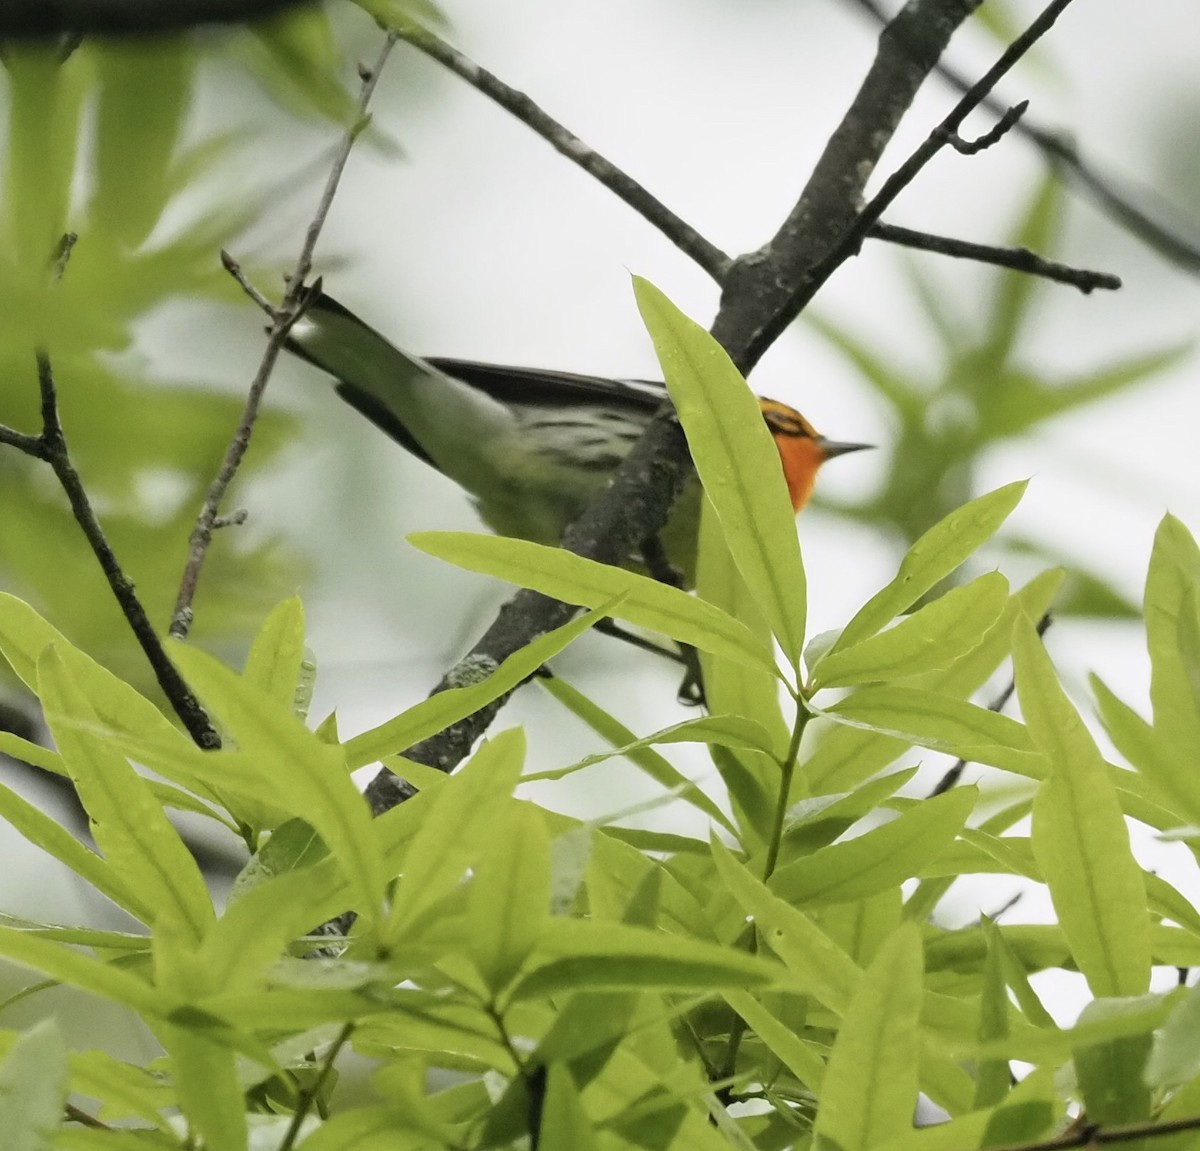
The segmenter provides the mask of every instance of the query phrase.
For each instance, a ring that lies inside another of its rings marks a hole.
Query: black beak
[[[818,441],[819,445],[826,460],[839,456],[863,450],[875,449],[876,445],[863,443],[843,442],[832,441],[821,437]]]

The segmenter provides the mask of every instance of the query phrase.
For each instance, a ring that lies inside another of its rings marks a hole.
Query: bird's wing
[[[564,407],[572,403],[625,406],[640,411],[653,413],[668,397],[664,385],[658,382],[638,380],[619,380],[552,370],[500,365],[441,357],[428,357],[425,361],[446,375],[478,388],[499,402],[517,406]]]

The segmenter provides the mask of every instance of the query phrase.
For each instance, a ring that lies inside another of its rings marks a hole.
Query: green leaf
[[[354,124],[358,114],[357,106],[340,81],[341,56],[327,11],[320,7],[305,5],[288,9],[253,22],[248,28],[260,50],[249,54],[250,62],[255,68],[261,81],[281,100],[297,111],[315,113],[345,125]]]
[[[424,811],[421,823],[405,854],[403,872],[394,892],[388,934],[392,939],[402,939],[441,899],[460,884],[466,872],[477,860],[497,805],[510,799],[521,774],[525,753],[525,738],[522,729],[514,728],[502,732],[486,741],[465,765],[432,798],[432,804]]]
[[[1161,522],[1155,536],[1145,589],[1145,616],[1147,644],[1151,662],[1150,694],[1154,717],[1156,781],[1171,792],[1183,806],[1191,822],[1200,822],[1200,782],[1190,750],[1200,745],[1200,705],[1190,683],[1180,635],[1190,598],[1200,589],[1200,549],[1182,522],[1168,514]]]
[[[1142,876],[1130,849],[1128,831],[1106,764],[1059,683],[1053,667],[1030,621],[1019,622],[1014,633],[1014,662],[1017,691],[1029,731],[1047,759],[1050,774],[1038,791],[1033,810],[1033,847],[1074,958],[1096,997],[1141,995],[1148,987],[1150,968],[1149,922]]]
[[[41,1021],[18,1039],[0,1065],[0,1128],[4,1133],[5,1151],[42,1151],[54,1146],[54,1133],[60,1129],[67,1095],[67,1049],[57,1022],[51,1018]]]
[[[889,629],[828,654],[811,669],[810,685],[813,690],[885,680],[894,681],[946,668],[978,646],[1004,610],[1009,597],[1008,581],[998,572],[990,572],[964,586],[954,588]]]
[[[586,559],[561,549],[516,539],[457,532],[423,532],[408,536],[409,542],[422,551],[463,568],[512,582],[564,601],[594,607],[611,603],[610,613],[633,624],[661,632],[677,640],[761,668],[765,657],[761,646],[746,627],[715,606],[677,589],[636,573]]]
[[[614,745],[614,751],[589,756],[570,767],[525,775],[525,783],[540,779],[558,779],[615,756],[626,757],[648,776],[668,790],[675,790],[679,798],[700,810],[732,833],[734,829],[730,821],[713,800],[662,756],[652,750],[652,745],[662,742],[705,742],[716,736],[713,742],[767,741],[770,737],[751,721],[741,721],[736,717],[726,717],[731,723],[710,726],[703,720],[689,721],[640,740],[628,729],[559,676],[552,679],[539,681],[541,687],[590,727]]]
[[[884,775],[848,793],[820,796],[798,802],[786,814],[780,857],[780,863],[787,863],[800,856],[807,856],[817,849],[831,843],[867,814],[874,811],[914,777],[919,768],[914,767]]]
[[[8,120],[7,161],[4,184],[8,221],[7,238],[16,262],[44,288],[49,286],[50,263],[55,247],[66,231],[87,72],[79,58],[63,60],[58,46],[51,42],[13,44],[2,60],[8,79]],[[30,331],[30,345],[45,343],[45,333]]]
[[[121,755],[93,733],[96,718],[86,694],[90,684],[72,677],[56,648],[50,647],[38,661],[38,677],[45,716],[90,819],[91,830],[113,872],[135,889],[152,914],[151,926],[174,922],[193,944],[201,940],[214,919],[212,903],[198,866],[144,781]]]
[[[494,814],[469,890],[468,913],[468,953],[488,987],[495,993],[508,984],[537,943],[550,913],[551,879],[551,844],[541,812],[531,806],[511,803]]]
[[[243,1151],[248,1147],[248,1130],[246,1108],[237,1073],[235,1049],[213,1040],[205,1029],[170,1025],[159,1027],[156,1032],[168,1054],[181,1110],[206,1147]]]
[[[1144,1074],[1153,1039],[1153,1026],[1138,1034],[1119,1037],[1100,1043],[1079,1045],[1074,1052],[1074,1066],[1089,1119],[1107,1127],[1148,1121],[1151,1113],[1151,1093],[1144,1080]],[[1097,999],[1086,1005],[1080,1015],[1077,1027],[1081,1028],[1098,1021],[1128,1013],[1140,1016],[1146,1005],[1143,998],[1124,999]]]
[[[835,1147],[845,1151],[869,1151],[886,1139],[911,1126],[917,1097],[919,1053],[919,1019],[922,991],[922,956],[920,935],[916,926],[905,924],[884,945],[868,970],[839,1030],[826,1071],[814,1133],[816,1147]]]
[[[757,1036],[797,1079],[815,1094],[819,1092],[824,1075],[825,1065],[812,1044],[806,1042],[782,1022],[760,1002],[747,992],[732,990],[723,993],[725,999]]]
[[[146,900],[132,877],[128,877],[116,870],[103,858],[80,843],[65,827],[15,792],[0,783],[0,815],[10,827],[30,842],[67,866],[73,873],[89,883],[113,902],[143,923],[150,923],[154,917],[153,905]]]
[[[928,673],[912,685],[961,699],[979,689],[1009,653],[1013,622],[1022,611],[1034,618],[1040,618],[1052,600],[1062,580],[1062,572],[1050,571],[1042,573],[1012,595],[1002,615],[980,645],[952,667],[944,671]],[[819,744],[803,763],[800,778],[812,793],[847,790],[887,766],[906,750],[909,740],[842,725],[824,731]]]
[[[952,512],[922,535],[912,546],[902,561],[897,576],[856,613],[828,654],[845,649],[876,633],[892,619],[906,610],[959,566],[996,532],[1020,501],[1028,481],[1009,484],[966,504]]]
[[[813,996],[835,1013],[843,1014],[860,986],[862,973],[851,957],[823,932],[811,918],[776,896],[717,840],[713,838],[711,846],[718,873],[728,889],[747,914],[752,916],[764,941]]]
[[[204,652],[175,641],[169,646],[174,660],[202,699],[225,722],[242,756],[257,761],[274,779],[281,805],[312,824],[354,887],[354,908],[369,922],[380,912],[387,878],[376,839],[370,830],[370,811],[349,777],[342,748],[325,744],[282,706]]]
[[[1200,985],[1193,985],[1174,1008],[1165,1024],[1154,1038],[1152,1049],[1145,1067],[1145,1081],[1151,1086],[1157,1088],[1174,1086],[1185,1083],[1200,1076]]]
[[[406,749],[439,732],[508,693],[531,676],[545,663],[605,616],[616,600],[609,599],[601,606],[536,639],[513,654],[478,682],[438,692],[391,720],[347,740],[344,746],[348,767],[355,769],[374,762],[380,758]]]
[[[1028,732],[1015,720],[965,701],[914,688],[882,686],[861,688],[821,714],[834,719],[975,762],[987,764],[1031,778],[1042,779],[1046,769],[1041,753],[1034,748]]]
[[[171,197],[170,171],[191,98],[196,56],[194,42],[182,37],[146,41],[115,38],[97,39],[89,44],[100,88],[95,121],[94,189],[88,211],[90,223],[97,229],[97,237],[128,251],[138,248],[152,233]]]
[[[385,26],[403,28],[411,24],[438,27],[443,27],[447,25],[446,17],[431,0],[355,0],[356,4]]]
[[[70,946],[32,936],[23,931],[0,925],[0,956],[16,964],[31,969],[56,982],[79,988],[132,1009],[146,1019],[162,1018],[167,1006],[160,993],[139,978],[122,970],[113,964],[103,962]]]
[[[541,1118],[539,1146],[575,1151],[594,1151],[599,1145],[592,1125],[583,1106],[569,1069],[564,1064],[552,1064],[548,1069],[548,1080]]]
[[[297,595],[281,602],[268,616],[256,635],[249,651],[243,673],[243,679],[276,702],[294,709],[305,648],[305,621],[303,607]]]
[[[683,314],[650,281],[634,276],[634,290],[640,312],[655,345],[667,387],[680,418],[704,490],[718,516],[728,547],[755,601],[794,668],[798,667],[804,641],[806,606],[806,589],[793,508],[784,481],[782,463],[758,402],[725,351],[710,334]]]
[[[776,871],[767,884],[774,893],[790,904],[806,906],[831,904],[866,898],[900,885],[952,844],[979,800],[974,788],[961,788],[921,802],[898,818],[848,841],[827,846]]]
[[[785,969],[764,959],[712,943],[618,923],[556,917],[548,920],[537,948],[526,964],[525,971],[508,996],[514,1002],[553,996],[566,990],[643,988],[664,991],[708,991],[769,985],[787,977]]]
[[[988,949],[982,976],[978,1038],[981,1044],[1007,1036],[1009,1007],[1004,972],[1005,954],[1002,937],[991,919],[985,916],[982,921],[988,940]],[[976,1086],[973,1109],[978,1110],[994,1106],[1002,1102],[1010,1091],[1012,1075],[1008,1062],[1004,1060],[982,1060],[976,1068]]]

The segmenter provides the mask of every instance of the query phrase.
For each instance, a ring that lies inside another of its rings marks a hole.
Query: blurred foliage
[[[150,39],[6,46],[3,55],[6,138],[0,211],[0,422],[30,434],[41,427],[34,350],[46,349],[53,363],[69,447],[109,537],[154,622],[165,629],[183,567],[190,528],[243,406],[238,394],[219,394],[203,382],[166,384],[134,366],[137,325],[167,301],[206,299],[243,303],[242,295],[221,266],[219,254],[258,220],[270,197],[251,195],[233,167],[251,132],[234,127],[197,139],[191,111],[205,53],[242,54],[265,90],[287,94],[287,107],[349,125],[357,110],[343,83],[343,63],[326,7],[306,7],[248,28]],[[147,668],[55,481],[44,466],[7,448],[0,453],[0,511],[6,528],[0,552],[0,585],[27,597],[86,650],[143,688],[150,684]],[[211,552],[197,599],[196,635],[213,640],[238,638],[297,578],[298,559],[251,529],[221,534]],[[261,416],[242,479],[262,471],[288,441],[293,421],[275,411]],[[52,273],[52,254],[67,231],[79,235],[61,280]]]
[[[996,444],[1035,432],[1048,421],[1142,385],[1189,353],[1190,345],[1173,345],[1067,376],[1057,376],[1023,358],[1023,340],[1034,317],[1042,290],[1051,290],[1035,277],[1002,269],[994,271],[977,310],[984,318],[982,326],[966,320],[948,305],[947,294],[929,282],[913,261],[905,264],[914,295],[937,346],[942,365],[929,379],[904,372],[897,356],[811,308],[804,316],[810,327],[842,354],[889,409],[897,433],[888,446],[888,468],[876,494],[857,504],[834,504],[821,499],[822,506],[890,533],[906,546],[978,490],[977,478],[981,456]],[[1038,540],[1000,541],[1002,545],[1046,563],[1067,566],[1070,580],[1057,610],[1106,617],[1134,617],[1138,610],[1098,572],[1084,570]],[[1062,221],[1061,184],[1051,175],[1037,188],[1009,243],[1052,257]]]

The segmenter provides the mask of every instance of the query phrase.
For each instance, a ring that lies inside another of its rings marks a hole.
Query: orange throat
[[[780,455],[786,482],[794,511],[798,514],[808,501],[812,493],[817,472],[824,459],[819,442],[808,435],[785,435],[776,433],[773,437]]]

